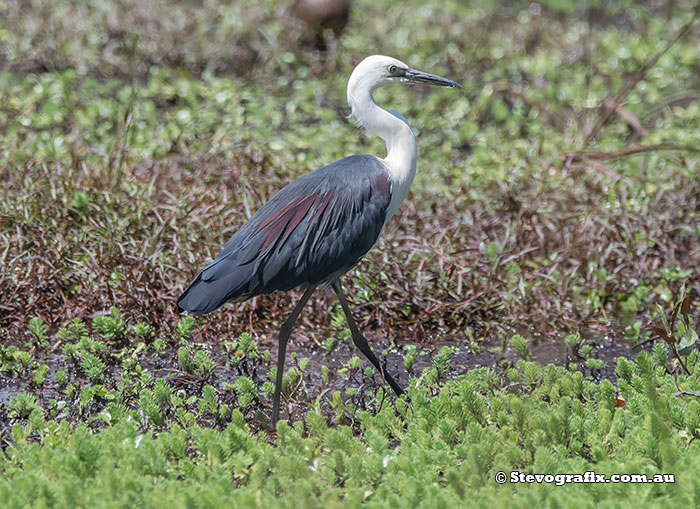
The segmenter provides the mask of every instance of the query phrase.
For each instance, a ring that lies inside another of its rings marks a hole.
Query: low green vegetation
[[[579,2],[564,0],[533,2],[354,2],[350,21],[334,52],[323,56],[287,40],[283,9],[273,1],[180,2],[118,0],[77,2],[32,1],[0,3],[0,507],[325,507],[366,505],[380,507],[551,507],[692,506],[700,496],[700,371],[697,345],[700,302],[700,33],[696,2]],[[345,279],[356,317],[379,356],[407,389],[408,398],[396,399],[352,345],[341,308],[321,292],[313,297],[291,341],[282,394],[284,422],[269,430],[277,331],[295,295],[277,294],[227,306],[211,317],[178,316],[174,300],[194,275],[261,204],[292,179],[351,153],[384,154],[381,140],[367,139],[346,119],[345,84],[354,64],[371,53],[387,54],[462,83],[462,91],[395,87],[377,92],[377,103],[401,111],[415,130],[419,145],[418,174],[411,193],[378,245]],[[674,474],[675,483],[497,484],[497,472],[532,474]]]
[[[610,507],[630,504],[691,506],[698,493],[700,414],[700,371],[697,350],[685,358],[693,374],[671,374],[666,346],[658,344],[652,354],[642,353],[633,362],[621,357],[616,366],[617,383],[595,381],[576,370],[519,360],[507,369],[478,368],[447,380],[442,375],[450,364],[450,350],[441,350],[433,360],[433,366],[409,381],[408,399],[391,402],[384,389],[374,385],[360,397],[358,391],[333,392],[327,410],[308,398],[306,415],[292,424],[280,422],[274,436],[250,424],[252,415],[264,409],[265,390],[244,375],[231,378],[234,382],[218,390],[200,377],[191,387],[183,383],[185,372],[155,379],[146,368],[111,387],[83,380],[58,390],[55,398],[41,404],[33,394],[21,392],[13,397],[4,416],[12,422],[0,461],[0,499],[5,507],[107,507],[220,506],[293,507],[358,506],[445,507],[468,506],[527,507],[544,504]],[[496,484],[497,472],[618,474],[674,474],[674,484]],[[83,415],[82,424],[70,425],[75,412]],[[300,361],[285,390],[290,395]],[[351,359],[345,370],[359,369]]]

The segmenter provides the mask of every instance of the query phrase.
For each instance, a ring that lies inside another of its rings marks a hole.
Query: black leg
[[[273,405],[272,427],[274,429],[279,418],[279,411],[282,381],[285,359],[287,342],[290,336],[296,321],[304,306],[308,301],[316,287],[314,286],[307,289],[299,301],[290,315],[283,324],[280,329],[278,344],[279,344],[277,365],[276,382]]]
[[[383,369],[374,353],[372,351],[366,339],[359,330],[353,318],[344,294],[339,279],[331,284],[335,292],[339,299],[342,308],[346,316],[347,321],[350,328],[354,344],[367,357],[377,370],[388,383],[397,395],[401,396],[404,392],[389,373]]]

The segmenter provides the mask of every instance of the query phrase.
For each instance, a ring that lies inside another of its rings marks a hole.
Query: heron
[[[211,313],[227,302],[241,302],[258,295],[301,288],[305,291],[279,330],[276,381],[271,422],[274,427],[279,419],[280,398],[287,343],[302,309],[317,288],[332,288],[344,313],[354,343],[399,397],[405,392],[382,366],[355,322],[339,279],[360,261],[377,241],[386,224],[406,198],[416,173],[417,147],[415,136],[406,119],[397,111],[383,109],[374,102],[373,93],[377,88],[397,83],[409,84],[418,83],[448,87],[462,87],[454,81],[414,69],[393,57],[374,55],[365,58],[354,69],[347,84],[347,98],[351,111],[350,117],[371,136],[378,136],[385,141],[387,153],[384,158],[371,155],[352,155],[306,174],[288,184],[257,210],[245,225],[233,235],[215,259],[201,271],[177,300],[178,310],[200,315]]]

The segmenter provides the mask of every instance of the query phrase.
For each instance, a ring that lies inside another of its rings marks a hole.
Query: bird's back
[[[315,285],[334,279],[354,266],[376,241],[383,227],[391,198],[392,184],[384,163],[374,156],[358,155],[348,157],[305,175],[289,184],[259,209],[243,227],[229,240],[220,254],[195,279],[178,300],[178,307],[196,314],[205,314],[215,310],[228,301],[241,301],[256,295],[303,286]]]

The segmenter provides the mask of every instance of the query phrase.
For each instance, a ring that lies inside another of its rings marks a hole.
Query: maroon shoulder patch
[[[311,194],[293,202],[284,207],[273,214],[259,227],[258,231],[267,230],[263,243],[263,247],[266,248],[281,238],[282,241],[286,240],[289,236],[296,228],[306,215],[316,199],[318,198],[318,194]]]
[[[390,179],[388,175],[384,173],[378,173],[370,176],[370,182],[373,190],[377,191],[388,200],[391,196],[391,183]]]

